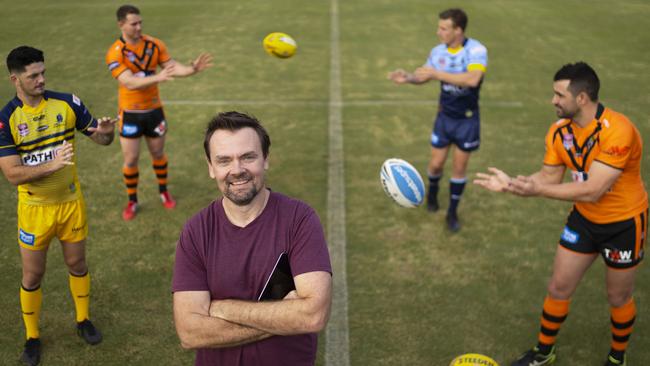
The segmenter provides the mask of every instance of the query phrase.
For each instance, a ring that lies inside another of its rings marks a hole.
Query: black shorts
[[[648,212],[646,211],[632,218],[623,221],[605,224],[597,224],[589,221],[574,208],[568,218],[559,243],[562,247],[575,252],[588,254],[600,253],[608,267],[620,269],[634,267],[643,259],[644,251],[644,243],[647,230],[647,224]]]
[[[120,136],[127,138],[138,138],[144,135],[148,137],[161,137],[165,135],[167,130],[167,124],[165,120],[164,113],[162,108],[158,108],[153,110],[144,112],[133,112],[123,111],[120,115],[120,122],[119,126]]]

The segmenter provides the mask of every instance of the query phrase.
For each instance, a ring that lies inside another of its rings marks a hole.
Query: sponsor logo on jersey
[[[632,250],[622,250],[616,249],[604,248],[603,253],[606,259],[607,260],[614,263],[624,264],[631,263],[633,259],[632,256]]]
[[[127,124],[123,124],[122,129],[122,134],[126,136],[130,136],[135,134],[138,133],[138,127],[135,125]]]
[[[38,126],[36,130],[37,132],[41,132],[47,130],[49,127],[49,125],[42,125]]]
[[[35,122],[37,122],[43,120],[45,118],[45,114],[42,114],[35,116],[31,119]]]
[[[603,151],[605,154],[618,157],[626,155],[630,150],[631,148],[628,146],[622,146],[624,147],[617,146],[613,146],[608,149]]]
[[[20,136],[23,137],[27,136],[29,133],[29,128],[27,124],[25,123],[20,123],[22,124],[18,124],[17,128]]]
[[[75,104],[79,106],[81,105],[81,101],[77,96],[73,94],[72,97],[74,105]]]
[[[56,152],[55,153],[56,147],[50,147],[50,148],[42,150],[30,152],[29,153],[21,154],[22,159],[24,165],[31,166],[36,166],[54,159]]]
[[[577,244],[579,240],[580,236],[578,233],[572,230],[565,226],[561,238],[562,240],[571,244]]]
[[[440,57],[438,60],[438,64],[441,68],[445,68],[444,67],[446,63],[446,59],[444,57]]]
[[[571,134],[566,134],[568,135],[563,134],[563,144],[564,148],[568,151],[572,149],[570,148],[573,147],[573,135]]]
[[[108,68],[110,72],[111,71],[118,67],[119,67],[119,62],[115,62],[117,61],[113,62],[112,62],[108,64]]]
[[[463,95],[468,93],[469,89],[470,88],[467,88],[443,82],[442,84],[442,88],[443,92],[449,93],[453,95]]]
[[[130,51],[127,53],[127,57],[129,61],[134,62],[136,59],[136,57],[134,53]]]
[[[35,239],[35,235],[23,231],[23,229],[19,229],[19,237],[20,241],[27,245],[34,245]]]
[[[56,126],[62,123],[63,121],[63,117],[59,112],[56,117],[56,121],[55,126]]]
[[[583,172],[575,171],[571,170],[572,180],[575,182],[582,182],[587,181],[588,177],[588,173],[587,172]]]

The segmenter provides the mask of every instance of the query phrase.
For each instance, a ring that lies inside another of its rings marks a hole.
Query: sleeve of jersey
[[[0,157],[8,156],[13,155],[18,155],[14,139],[13,138],[7,116],[0,114]]]
[[[290,246],[289,258],[293,276],[305,273],[318,271],[322,271],[332,273],[331,265],[327,246],[322,226],[316,213],[310,207],[305,207],[304,211],[299,213],[296,217],[295,230],[292,236],[293,241]]]
[[[201,260],[203,256],[200,253],[195,237],[192,232],[191,223],[187,223],[184,228],[177,243],[174,268],[172,283],[172,292],[183,291],[208,291],[209,287],[207,281],[207,270],[204,261]]]
[[[434,60],[435,60],[436,52],[436,48],[435,48],[431,50],[427,59],[423,66],[424,67],[436,68]]]
[[[169,55],[168,50],[165,44],[165,43],[160,40],[156,39],[156,42],[160,51],[159,60],[160,63],[164,63],[170,60],[171,60],[171,56]]]
[[[556,124],[553,124],[547,133],[545,140],[545,154],[543,162],[546,165],[563,165],[564,163],[556,151],[554,137],[557,129]]]
[[[77,96],[73,94],[67,102],[73,110],[76,117],[75,126],[77,130],[88,136],[92,135],[93,132],[88,131],[88,128],[97,126],[97,122],[90,113],[83,103]]]
[[[468,51],[469,57],[467,71],[479,70],[485,73],[487,69],[488,57],[487,52],[487,48],[481,44],[477,44],[470,47]]]
[[[106,55],[106,62],[108,69],[113,77],[116,78],[123,72],[129,68],[124,64],[123,60],[123,56],[120,45],[113,45],[108,51]]]
[[[608,128],[605,135],[601,131],[600,138],[600,153],[593,159],[618,169],[624,169],[631,155],[635,141],[635,132],[631,125],[632,124],[622,124],[613,128]]]

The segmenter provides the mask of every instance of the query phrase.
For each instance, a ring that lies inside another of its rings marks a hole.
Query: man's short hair
[[[118,22],[120,21],[124,21],[128,15],[129,14],[134,14],[139,15],[140,11],[136,6],[130,5],[126,4],[128,5],[123,5],[118,8],[116,14]]]
[[[42,51],[32,47],[28,46],[20,46],[13,49],[8,55],[6,61],[7,67],[10,73],[21,73],[25,71],[27,66],[33,63],[44,62],[44,55]]]
[[[255,130],[259,138],[264,158],[268,157],[269,150],[271,143],[268,133],[256,118],[252,116],[234,111],[220,113],[217,115],[209,122],[205,133],[204,146],[205,151],[208,161],[211,161],[209,141],[216,130],[221,130],[236,131],[245,128],[251,128]]]
[[[595,71],[586,63],[581,61],[574,63],[570,63],[563,66],[557,71],[554,77],[554,81],[564,80],[568,80],[570,81],[568,89],[575,98],[580,92],[585,92],[593,102],[598,101],[598,96],[600,84],[599,79]]]
[[[467,14],[460,8],[452,8],[442,11],[439,15],[439,19],[444,20],[451,19],[454,27],[460,27],[464,32],[467,26],[468,20]]]

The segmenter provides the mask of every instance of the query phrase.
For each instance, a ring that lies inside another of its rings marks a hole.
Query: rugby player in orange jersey
[[[605,362],[605,366],[626,365],[625,355],[636,314],[636,306],[632,296],[637,266],[643,258],[648,216],[648,198],[641,175],[642,141],[639,131],[624,115],[603,106],[598,100],[599,80],[594,70],[585,63],[566,64],[555,74],[553,87],[554,91],[552,102],[560,119],[551,126],[546,137],[546,153],[541,170],[529,176],[511,177],[499,169],[489,168],[490,173],[479,173],[473,183],[495,192],[506,192],[521,196],[537,196],[574,202],[556,252],[553,270],[543,307],[538,344],[511,364],[515,366],[529,366],[548,365],[555,361],[555,341],[562,323],[568,314],[570,300],[584,274],[600,254],[605,261],[607,297],[610,306],[612,339],[610,351]],[[571,170],[572,182],[562,182],[566,168]]]
[[[212,56],[207,53],[202,53],[187,66],[171,58],[164,43],[157,39],[142,33],[142,20],[139,9],[131,5],[124,5],[117,9],[117,20],[122,36],[110,46],[106,55],[106,62],[109,70],[119,82],[119,91],[118,96],[120,141],[124,159],[123,174],[128,196],[128,203],[121,214],[124,220],[134,219],[138,208],[137,189],[139,177],[138,163],[140,150],[140,138],[144,135],[158,181],[160,197],[164,206],[170,210],[177,204],[167,190],[168,161],[164,149],[165,136],[167,131],[167,125],[159,95],[158,84],[179,77],[191,76],[211,66]],[[158,66],[163,69],[156,74]]]

